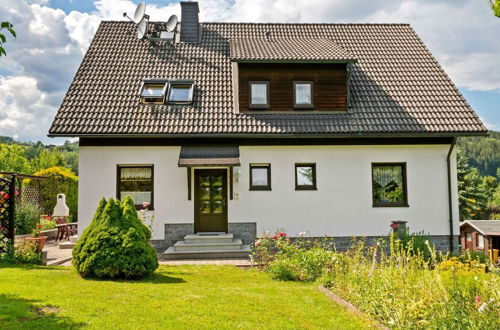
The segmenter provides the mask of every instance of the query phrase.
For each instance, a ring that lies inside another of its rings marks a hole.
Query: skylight
[[[148,79],[143,82],[140,92],[141,103],[150,103],[163,104],[165,99],[166,90],[168,85],[166,80],[158,80]]]
[[[193,94],[193,81],[186,80],[178,81],[171,81],[170,86],[168,98],[168,102],[176,104],[177,103],[184,104],[188,104],[192,102]]]

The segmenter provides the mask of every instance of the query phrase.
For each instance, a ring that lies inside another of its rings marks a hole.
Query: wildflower
[[[480,308],[481,302],[482,301],[480,296],[478,295],[476,295],[475,299],[476,307],[479,308]]]

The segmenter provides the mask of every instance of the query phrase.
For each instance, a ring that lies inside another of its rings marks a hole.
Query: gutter
[[[448,200],[449,222],[449,227],[450,231],[449,238],[449,249],[452,254],[454,250],[454,246],[453,223],[453,199],[452,195],[451,172],[451,155],[453,151],[456,144],[456,137],[453,137],[451,145],[447,155],[447,166],[448,188]]]

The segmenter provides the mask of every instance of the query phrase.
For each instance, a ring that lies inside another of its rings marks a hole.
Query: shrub
[[[117,199],[102,200],[100,201],[93,219],[90,225],[83,233],[73,250],[73,264],[79,273],[84,277],[93,277],[105,279],[121,278],[136,279],[149,275],[155,271],[158,266],[156,252],[149,243],[152,234],[147,227],[139,220],[134,203],[130,197],[126,197],[121,203]]]
[[[66,203],[70,210],[70,214],[75,222],[77,221],[78,201],[78,178],[70,169],[62,167],[53,167],[39,171],[34,175],[45,176],[48,178],[40,181],[40,201],[43,212],[51,215],[56,204],[57,194],[62,193],[66,194]]]
[[[39,221],[42,210],[37,204],[28,202],[23,202],[16,206],[15,219],[16,234],[27,234],[31,232]]]
[[[13,264],[41,264],[42,256],[41,258],[41,253],[36,250],[38,246],[36,242],[28,241],[23,239],[16,241],[14,251],[13,253],[9,251],[0,256],[0,262],[4,263]]]
[[[48,230],[56,228],[56,224],[55,220],[49,219],[41,219],[40,222],[41,228],[42,226],[41,230]]]

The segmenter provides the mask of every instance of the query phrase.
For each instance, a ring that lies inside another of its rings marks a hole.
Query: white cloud
[[[500,66],[496,63],[500,52],[500,39],[495,37],[499,27],[499,20],[492,15],[486,1],[482,2],[463,0],[375,0],[273,0],[199,0],[201,21],[286,22],[410,22],[417,32],[458,86],[481,91],[500,90]],[[9,91],[9,97],[0,96],[0,135],[17,135],[22,139],[40,138],[46,140],[48,127],[101,20],[123,20],[122,12],[133,15],[136,5],[130,0],[95,0],[95,12],[87,13],[72,11],[67,14],[61,10],[48,7],[50,0],[2,0],[0,4],[3,19],[13,23],[18,35],[17,39],[9,39],[6,46],[8,56],[0,58],[0,71],[9,72],[8,77],[0,77],[0,89]],[[165,5],[147,5],[147,12],[153,20],[165,20],[172,14],[181,15],[179,2]],[[21,121],[30,129],[15,130]],[[15,92],[12,86],[17,86],[21,92]],[[45,116],[40,126],[40,115]],[[22,82],[27,84],[23,89]]]

